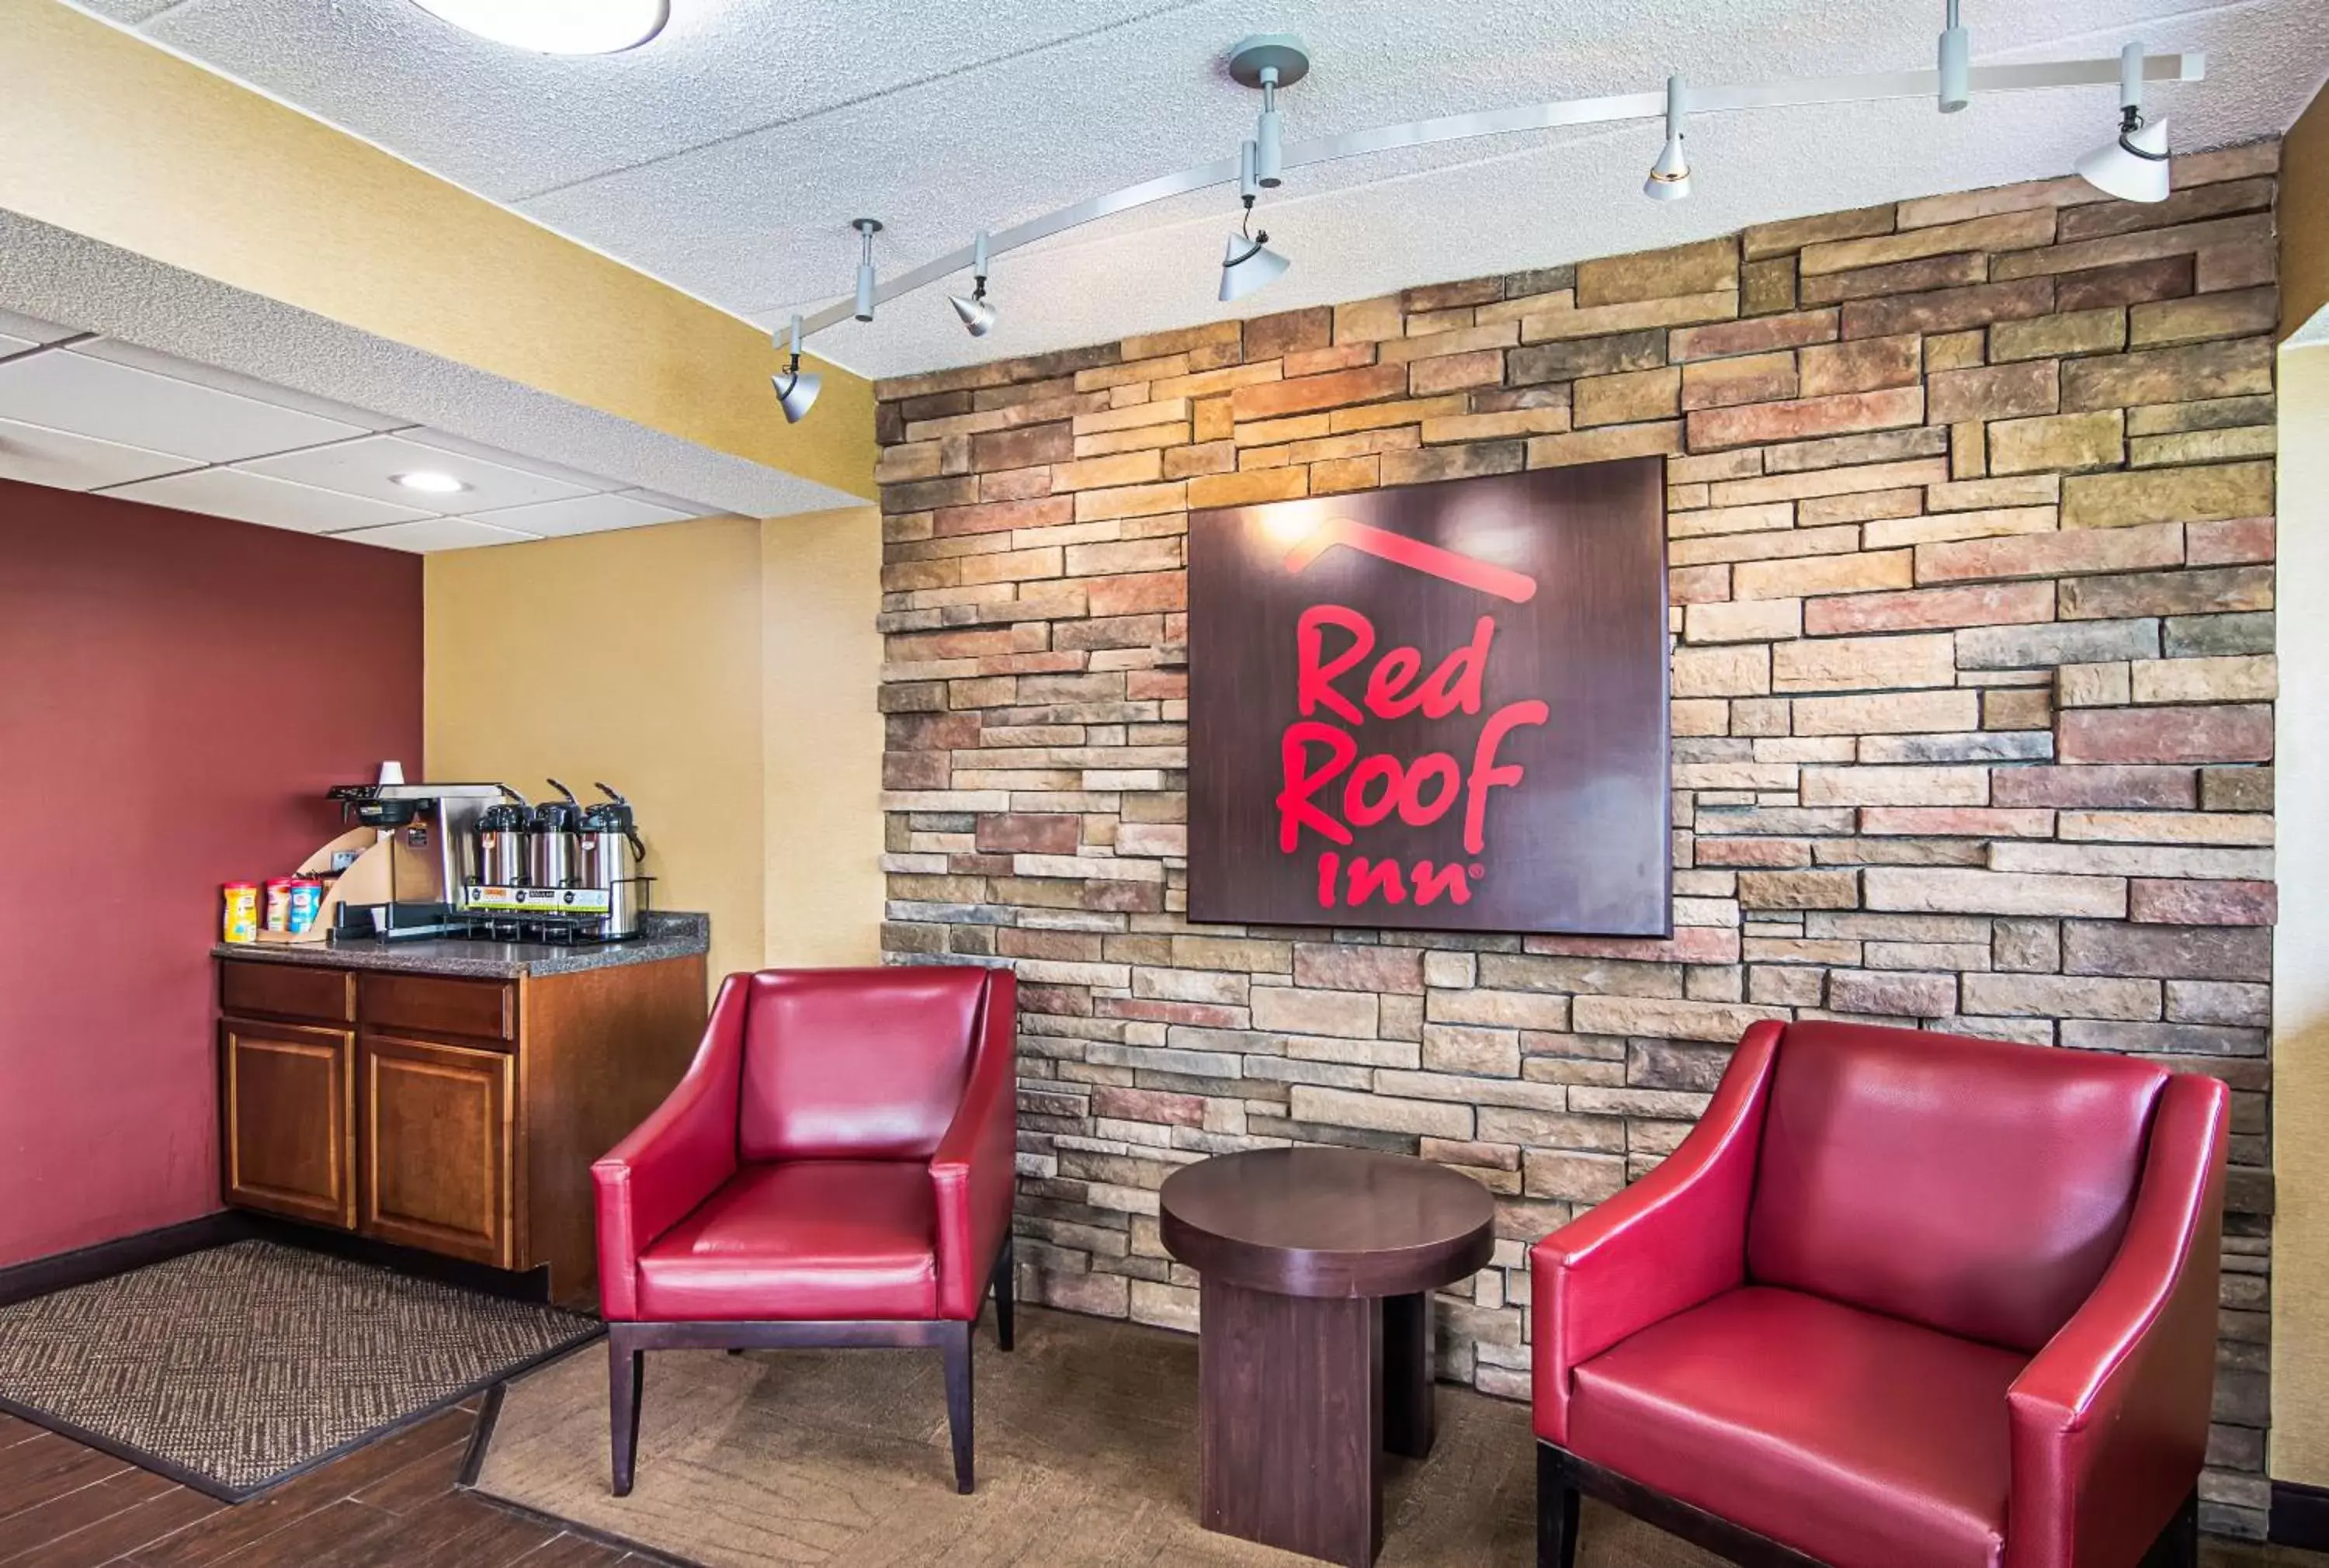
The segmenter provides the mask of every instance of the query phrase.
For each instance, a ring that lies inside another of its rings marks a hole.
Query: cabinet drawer
[[[280,962],[222,960],[219,965],[220,1011],[230,1014],[289,1017],[344,1024],[354,1021],[354,975],[348,971]]]
[[[365,1028],[427,1036],[448,1034],[508,1042],[515,1038],[515,1006],[514,988],[504,982],[391,973],[362,973],[358,978],[358,1006]]]

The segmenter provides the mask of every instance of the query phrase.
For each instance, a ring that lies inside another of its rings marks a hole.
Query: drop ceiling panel
[[[5,358],[24,352],[40,345],[33,340],[17,337],[4,332],[0,332],[0,358]]]
[[[396,436],[374,436],[333,446],[258,459],[242,465],[250,472],[324,487],[401,506],[455,515],[589,493],[585,486]],[[441,495],[416,492],[395,484],[393,475],[421,471],[448,473],[470,487],[463,493]]]
[[[608,480],[585,472],[530,456],[520,458],[504,450],[425,427],[401,432],[404,439],[448,454],[468,457],[486,464],[523,469],[525,473],[564,484],[573,491],[599,492],[617,487]]]
[[[36,344],[55,342],[76,334],[74,329],[36,318],[0,309],[0,333]]]
[[[544,536],[563,536],[680,521],[691,514],[656,505],[643,498],[624,494],[602,493],[479,513],[476,521]]]
[[[187,466],[183,458],[0,418],[0,477],[57,488],[86,491],[172,472]]]
[[[333,422],[358,431],[378,431],[397,428],[409,422],[216,367],[206,365],[117,339],[98,338],[74,344],[71,352],[167,376]]]
[[[54,349],[0,362],[0,416],[68,429],[98,438],[173,454],[195,463],[216,463],[362,435],[362,428],[85,354],[75,349]]]
[[[427,552],[525,542],[537,536],[489,525],[472,519],[440,517],[344,532],[336,536],[352,541],[417,552]]]
[[[218,466],[120,486],[107,493],[121,498],[306,532],[325,532],[422,518],[424,512],[232,468]]]
[[[882,217],[882,266],[891,273],[966,242],[971,233],[1233,150],[1256,105],[1219,70],[1228,44],[1260,26],[1306,33],[1317,63],[1282,100],[1294,140],[1394,120],[1656,86],[1670,70],[1709,83],[1928,66],[1942,7],[1886,0],[1772,0],[1719,7],[1696,0],[1596,0],[1522,6],[1381,0],[1283,0],[1259,13],[1242,0],[1014,0],[974,7],[936,0],[678,0],[666,34],[627,54],[578,61],[526,55],[456,34],[402,0],[184,0],[153,20],[153,36],[768,326],[844,292],[854,255],[850,217]],[[966,337],[934,288],[816,339],[816,352],[882,375],[1041,351],[1202,320],[1366,296],[1412,284],[1686,240],[1779,217],[2058,174],[2111,129],[2111,93],[2099,89],[1985,99],[1956,117],[1901,103],[1705,117],[1692,128],[1699,191],[1688,203],[1652,205],[1637,191],[1659,139],[1653,125],[1512,137],[1297,171],[1260,212],[1297,264],[1287,280],[1230,308],[1211,298],[1222,232],[1235,214],[1226,188],[1159,205],[997,262],[1003,325],[983,341]],[[1977,63],[2111,54],[2127,39],[2211,53],[2210,81],[2156,90],[2185,149],[2248,140],[2284,130],[2329,67],[2318,0],[2032,0],[1967,8]],[[146,0],[101,0],[96,8],[134,18]]]

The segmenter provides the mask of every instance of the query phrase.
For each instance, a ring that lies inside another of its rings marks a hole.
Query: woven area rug
[[[1180,1333],[1022,1306],[1017,1350],[1003,1355],[983,1324],[975,1352],[977,1491],[965,1498],[953,1489],[939,1357],[933,1351],[649,1352],[635,1491],[624,1499],[609,1496],[606,1357],[580,1353],[509,1385],[476,1487],[486,1495],[707,1568],[846,1564],[850,1568],[1299,1568],[1312,1560],[1204,1530],[1197,1522],[1197,1341]],[[1393,1460],[1386,1479],[1384,1545],[1376,1568],[1475,1568],[1533,1561],[1534,1452],[1528,1406],[1442,1385],[1438,1443],[1427,1461]],[[1640,1523],[1588,1502],[1580,1536],[1579,1568],[1723,1568],[1716,1558]]]
[[[542,1305],[509,1300],[263,1241],[244,1241],[0,1308],[0,1408],[227,1500],[238,1501],[378,1435],[409,1423],[600,1334],[597,1320]]]

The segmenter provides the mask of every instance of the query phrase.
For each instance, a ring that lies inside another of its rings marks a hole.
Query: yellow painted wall
[[[429,556],[426,568],[425,764],[434,778],[500,780],[537,799],[553,775],[587,796],[589,781],[607,780],[637,806],[658,906],[712,915],[711,978],[770,965],[876,962],[882,899],[880,773],[883,730],[877,707],[881,547],[879,514],[865,508],[763,521],[721,518]],[[542,632],[545,625],[578,628],[571,643]]]
[[[877,702],[882,643],[876,629],[882,550],[880,513],[871,507],[768,520],[762,524],[767,883],[764,904],[767,960],[770,966],[866,964],[879,962],[879,925],[885,892],[882,869],[881,759],[884,732]]]
[[[816,418],[790,427],[776,416],[767,381],[780,358],[760,329],[311,117],[52,0],[1,0],[0,207],[693,441],[865,496],[873,495],[872,388],[864,379],[828,364]]]
[[[2277,631],[2280,676],[2275,789],[2280,800],[2300,804],[2277,815],[2276,861],[2281,910],[2275,935],[2272,1128],[2275,1204],[2272,1269],[2271,1423],[2267,1469],[2275,1479],[2329,1488],[2329,815],[2316,804],[2329,794],[2329,616],[2320,613],[2329,603],[2329,344],[2284,348],[2280,352]]]
[[[762,925],[762,793],[760,524],[753,520],[721,518],[429,556],[425,578],[425,749],[431,777],[499,780],[538,800],[553,775],[587,796],[590,781],[608,781],[636,805],[657,906],[712,915],[711,975],[759,967]]]
[[[2287,337],[2329,303],[2329,87],[2324,88],[2284,139],[2277,215],[2280,236],[2281,336]]]

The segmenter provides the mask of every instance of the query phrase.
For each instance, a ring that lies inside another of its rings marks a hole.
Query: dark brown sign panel
[[[1193,513],[1190,530],[1190,916],[1202,922],[1658,935],[1670,933],[1671,869],[1663,461],[1646,458]]]

